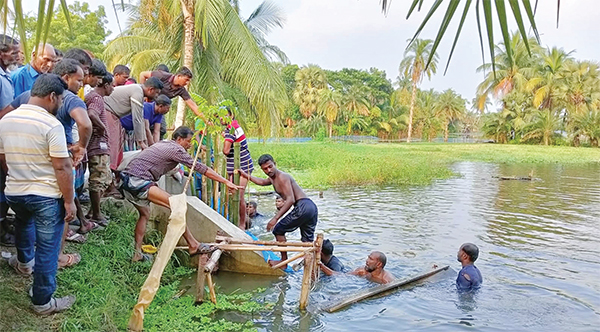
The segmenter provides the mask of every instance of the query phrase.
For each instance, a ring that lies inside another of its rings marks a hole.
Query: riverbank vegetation
[[[78,252],[82,257],[82,261],[74,267],[59,271],[57,278],[57,296],[72,294],[77,297],[77,301],[71,309],[63,313],[42,317],[35,315],[31,309],[27,292],[31,284],[30,278],[17,276],[7,264],[0,264],[0,327],[0,331],[125,331],[133,307],[136,302],[141,287],[151,268],[151,262],[135,263],[131,262],[133,238],[136,216],[133,211],[105,202],[103,206],[112,221],[106,229],[91,233],[84,244],[74,245],[70,244],[66,249]],[[269,305],[252,301],[253,293],[244,293],[228,295],[218,293],[218,301],[216,306],[209,302],[198,306],[194,306],[193,290],[183,294],[179,283],[182,278],[190,277],[194,271],[186,267],[177,267],[177,259],[172,259],[167,266],[163,275],[160,288],[154,300],[146,312],[144,325],[145,331],[256,331],[250,316],[268,309]],[[234,322],[216,318],[218,314],[225,311],[232,311],[241,313],[240,317],[245,317],[247,322]],[[160,233],[151,230],[146,236],[146,242],[158,246],[161,241]]]
[[[452,163],[463,161],[472,161],[514,164],[525,163],[585,164],[600,162],[600,149],[557,146],[538,146],[524,145],[419,143],[415,144],[356,144],[325,142],[311,142],[309,143],[256,143],[250,144],[251,154],[256,161],[262,153],[268,153],[272,155],[281,169],[292,174],[301,186],[312,188],[322,188],[341,185],[426,185],[437,179],[448,178],[454,176],[449,167]],[[257,176],[264,176],[259,169]]]

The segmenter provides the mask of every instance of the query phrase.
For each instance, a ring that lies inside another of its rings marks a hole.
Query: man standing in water
[[[278,242],[286,242],[286,238],[285,234],[300,228],[302,242],[312,242],[314,239],[314,234],[318,218],[318,210],[313,201],[309,199],[293,178],[292,176],[277,169],[275,162],[272,156],[268,154],[264,154],[259,158],[258,162],[262,170],[269,177],[266,179],[259,178],[248,174],[242,170],[238,170],[241,176],[248,179],[258,185],[263,186],[273,185],[274,189],[285,201],[281,209],[279,209],[267,225],[267,230],[272,231]],[[281,252],[281,260],[287,260],[287,252]],[[294,209],[286,216],[279,220],[293,205]],[[278,261],[270,261],[271,266],[280,262]],[[285,269],[287,265],[281,267]]]
[[[386,256],[381,252],[377,251],[373,251],[368,256],[364,267],[359,268],[349,273],[358,276],[363,277],[370,281],[382,284],[386,284],[394,280],[396,278],[389,272],[384,270],[387,260]]]
[[[462,265],[462,269],[459,271],[456,283],[458,290],[470,290],[479,288],[483,280],[482,276],[478,268],[474,266],[474,263],[478,257],[479,251],[478,247],[474,244],[470,243],[465,243],[460,248],[457,254],[457,259]]]

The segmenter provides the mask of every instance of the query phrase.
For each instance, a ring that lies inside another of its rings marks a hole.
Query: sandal
[[[89,220],[88,223],[89,224],[91,223],[92,226],[87,231],[83,232],[81,230],[81,226],[77,231],[77,233],[82,234],[86,234],[92,231],[105,228],[103,226],[96,222]]]
[[[19,262],[16,255],[13,256],[8,259],[8,263],[16,272],[18,274],[22,276],[28,276],[32,275],[33,271],[33,267],[26,266],[22,266],[25,265]]]
[[[78,243],[83,243],[86,241],[86,237],[83,235],[74,231],[70,230],[69,231],[67,234],[66,240],[71,242]]]
[[[152,262],[154,259],[154,257],[152,255],[144,253],[140,253],[141,257],[140,259],[136,260],[135,261],[132,257],[132,262],[143,262],[148,261]]]
[[[193,257],[202,254],[206,254],[211,253],[217,249],[218,248],[205,244],[201,243],[197,250],[193,253],[189,253],[190,257]]]
[[[64,254],[64,256],[67,256],[67,262],[63,264],[62,265],[59,259],[59,264],[58,268],[61,269],[69,267],[71,267],[78,264],[81,260],[81,256],[79,254],[75,253],[76,254]]]
[[[107,227],[109,223],[110,222],[108,218],[105,217],[104,219],[95,219],[89,218],[90,221],[93,222],[102,227]]]

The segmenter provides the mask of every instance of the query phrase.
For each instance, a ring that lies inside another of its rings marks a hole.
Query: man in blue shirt
[[[474,263],[478,257],[479,253],[479,249],[475,244],[469,243],[465,243],[460,248],[457,255],[457,259],[462,265],[462,269],[459,271],[456,283],[458,290],[470,290],[479,288],[483,281],[481,273],[474,265]]]
[[[33,84],[39,75],[51,72],[54,67],[56,60],[56,55],[54,47],[48,43],[38,45],[38,56],[35,50],[32,53],[30,64],[21,67],[11,73],[11,77],[14,90],[14,98],[22,94],[23,92],[31,90]]]
[[[171,103],[171,99],[164,95],[159,95],[154,102],[144,102],[143,111],[145,123],[146,135],[149,145],[153,144],[160,141],[160,128],[163,117],[170,109]],[[133,120],[131,114],[120,119],[123,128],[128,131],[133,131]]]
[[[327,239],[323,241],[321,252],[321,261],[319,262],[319,266],[326,275],[330,276],[337,272],[339,273],[343,272],[344,268],[343,264],[340,261],[333,253],[334,249],[334,246],[330,240]]]

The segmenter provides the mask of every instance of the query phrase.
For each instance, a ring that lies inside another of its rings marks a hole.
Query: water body
[[[600,166],[522,165],[503,165],[464,162],[452,166],[458,177],[439,181],[425,187],[339,188],[326,191],[321,199],[316,192],[308,192],[320,209],[318,230],[335,244],[335,253],[348,268],[362,267],[370,250],[384,251],[388,257],[388,269],[400,279],[429,270],[433,264],[451,266],[451,270],[427,281],[382,297],[364,301],[331,315],[319,309],[324,305],[373,284],[353,276],[323,277],[310,295],[309,309],[303,313],[297,310],[302,273],[295,273],[279,279],[219,273],[216,281],[224,292],[266,287],[267,291],[258,295],[256,299],[276,304],[274,308],[259,317],[239,317],[230,313],[225,317],[238,320],[253,319],[260,331],[595,331],[600,331]],[[476,263],[484,278],[483,287],[473,295],[460,295],[454,285],[460,265],[456,260],[456,253],[462,242],[473,242],[480,247],[480,256]],[[271,197],[252,197],[259,202],[259,212],[273,216],[275,200]],[[541,181],[501,181],[493,176],[526,176],[532,171]],[[273,239],[264,229],[267,219],[256,221],[252,231],[263,239]],[[299,239],[299,234],[292,234],[288,239]]]

